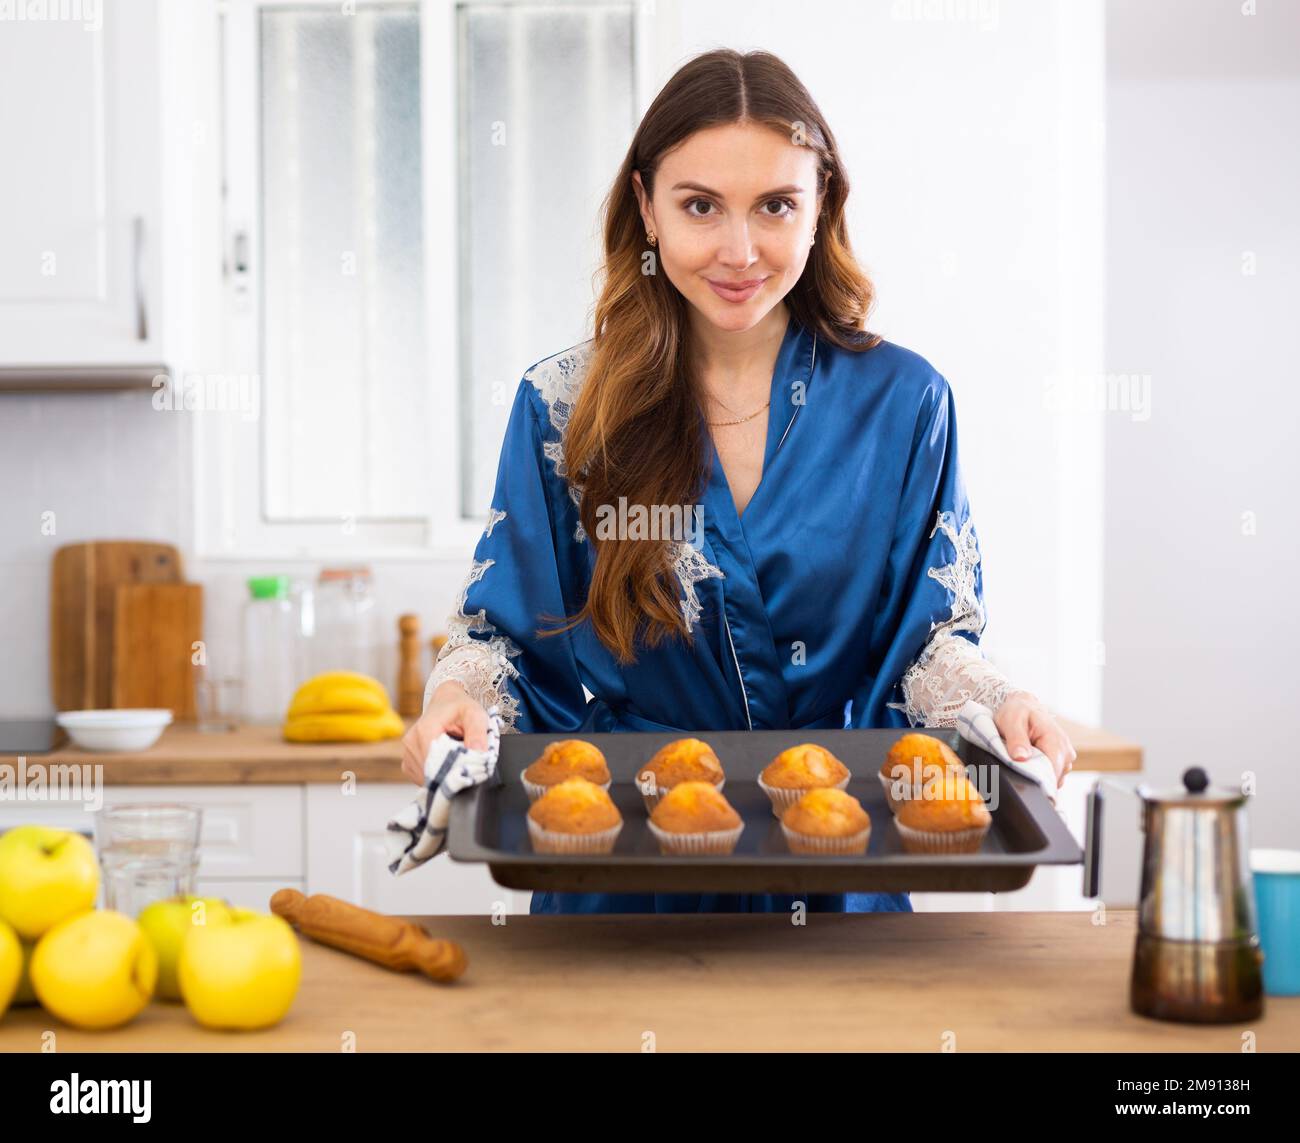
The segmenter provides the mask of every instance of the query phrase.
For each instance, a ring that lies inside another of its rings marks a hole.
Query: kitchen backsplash
[[[58,546],[90,540],[125,539],[168,542],[181,549],[187,579],[203,584],[205,600],[204,632],[218,666],[229,649],[223,632],[237,641],[248,576],[282,572],[314,580],[321,561],[262,561],[196,560],[191,553],[193,512],[189,433],[186,418],[148,416],[151,392],[98,394],[0,394],[0,556],[5,588],[0,601],[0,630],[6,635],[6,653],[0,660],[0,717],[42,716],[53,711],[49,685],[49,562]],[[393,688],[397,665],[397,617],[406,611],[420,615],[425,669],[430,667],[429,637],[444,630],[473,554],[467,550],[463,561],[370,561],[387,655],[384,683]]]

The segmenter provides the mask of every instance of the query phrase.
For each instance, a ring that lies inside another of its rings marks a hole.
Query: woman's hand
[[[1012,759],[1021,760],[1028,757],[1032,747],[1036,747],[1052,762],[1056,775],[1058,788],[1062,785],[1065,774],[1070,771],[1077,754],[1068,736],[1037,697],[1028,691],[1015,691],[1008,696],[994,714],[994,721],[1005,742]]]
[[[424,712],[403,737],[402,773],[419,786],[425,784],[424,765],[431,744],[445,731],[459,738],[471,749],[485,750],[487,746],[488,715],[484,707],[468,695],[459,682],[447,681],[436,687]]]

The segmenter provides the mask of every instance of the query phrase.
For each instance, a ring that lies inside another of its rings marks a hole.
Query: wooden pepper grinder
[[[419,619],[417,615],[408,613],[400,616],[398,622],[399,631],[400,661],[398,679],[398,714],[408,718],[418,718],[423,712],[424,681],[421,670],[420,653]]]

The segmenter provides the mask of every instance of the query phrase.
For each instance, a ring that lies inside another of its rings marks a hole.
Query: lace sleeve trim
[[[519,710],[519,699],[508,689],[507,680],[519,678],[519,671],[511,660],[522,654],[519,646],[487,619],[484,608],[470,616],[465,610],[469,586],[481,579],[494,560],[474,561],[461,589],[456,609],[448,618],[448,638],[440,650],[425,689],[423,705],[426,709],[434,690],[445,681],[458,681],[470,696],[486,709],[495,703],[500,710],[503,733],[515,731]],[[493,509],[490,513],[489,530],[507,517],[505,512]]]
[[[886,703],[887,707],[903,711],[912,726],[952,727],[964,702],[973,699],[995,711],[1016,688],[984,655],[977,644],[958,633],[966,630],[978,638],[985,626],[985,614],[976,589],[975,572],[981,556],[970,518],[958,529],[953,512],[939,511],[930,538],[942,530],[955,549],[953,563],[928,570],[927,575],[944,586],[952,595],[951,615],[946,621],[932,626],[926,645],[900,681],[903,703]]]

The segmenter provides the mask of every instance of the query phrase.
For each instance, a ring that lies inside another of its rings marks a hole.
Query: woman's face
[[[663,157],[656,173],[654,200],[648,199],[638,171],[632,176],[646,230],[656,235],[658,265],[699,314],[721,330],[740,331],[754,327],[796,284],[806,265],[818,213],[816,152],[758,124],[732,124],[699,130]]]

